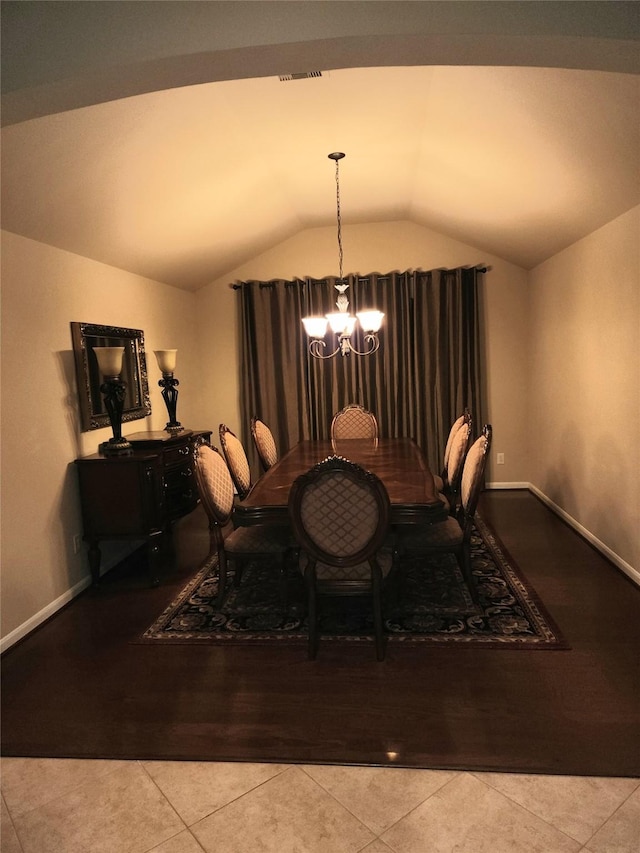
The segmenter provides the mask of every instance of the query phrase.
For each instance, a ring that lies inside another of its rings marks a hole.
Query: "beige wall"
[[[153,415],[127,425],[125,432],[164,427],[167,413],[158,388],[154,348],[178,347],[179,419],[187,426],[216,429],[220,421],[239,431],[237,295],[228,285],[235,280],[335,274],[337,253],[334,227],[304,231],[194,294],[151,281],[3,231],[2,242],[2,636],[13,638],[88,579],[86,554],[73,555],[72,536],[82,530],[74,458],[93,452],[111,430],[80,433],[69,321],[76,320],[139,328],[145,331]],[[505,452],[505,466],[490,465],[488,481],[501,484],[530,482],[625,562],[638,567],[639,373],[639,274],[638,241],[640,210],[636,208],[529,273],[497,258],[407,222],[344,227],[345,269],[360,272],[486,264],[482,296],[485,321],[485,350],[488,390],[487,415],[494,427],[494,452]]]
[[[532,484],[626,563],[640,571],[640,207],[637,207],[550,259],[530,273],[532,352],[530,385],[531,453],[530,477]]]
[[[152,350],[174,346],[179,349],[176,374],[180,381],[178,417],[186,423],[196,422],[196,400],[189,390],[197,384],[197,347],[193,334],[194,295],[14,235],[3,231],[2,238],[2,590],[2,636],[6,636],[89,575],[85,547],[78,556],[73,554],[72,537],[82,531],[74,459],[97,450],[98,443],[111,436],[110,428],[80,433],[77,398],[69,322],[73,320],[144,329],[153,415],[126,425],[123,433],[164,427],[168,416],[156,382],[160,376]]]
[[[526,376],[528,360],[527,273],[522,269],[481,251],[409,222],[343,226],[345,271],[364,273],[418,268],[427,269],[485,264],[492,268],[484,277],[482,297],[485,316],[485,347],[488,393],[486,416],[493,424],[496,450],[505,453],[505,465],[497,467],[491,462],[488,475],[490,481],[523,483],[529,480],[526,440]],[[319,277],[336,273],[337,248],[335,227],[308,229],[255,258],[197,293],[199,332],[204,362],[212,369],[203,372],[204,400],[204,423],[216,425],[224,421],[234,432],[241,429],[238,394],[238,365],[235,333],[236,325],[237,295],[229,286],[230,282],[246,279],[268,280],[272,278]],[[211,317],[215,317],[215,327],[211,326]]]

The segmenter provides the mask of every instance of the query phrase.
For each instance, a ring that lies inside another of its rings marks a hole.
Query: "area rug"
[[[433,558],[412,558],[402,562],[396,583],[390,584],[385,606],[385,632],[390,642],[428,643],[535,649],[565,649],[569,647],[543,605],[493,531],[476,515],[472,541],[472,570],[480,605],[475,605],[453,555],[444,555]],[[229,581],[230,593],[219,612],[215,607],[218,585],[216,557],[209,557],[175,599],[137,641],[190,643],[247,642],[259,643],[290,642],[303,643],[307,641],[306,596],[303,577],[295,570],[289,574],[286,606],[282,605],[278,591],[276,566],[263,561],[251,562],[244,570],[239,585]],[[370,601],[365,598],[322,597],[320,604],[320,628],[323,640],[374,642]]]

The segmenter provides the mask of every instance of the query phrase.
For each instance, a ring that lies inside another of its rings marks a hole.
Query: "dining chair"
[[[331,440],[350,439],[378,439],[378,427],[377,420],[374,414],[358,404],[349,404],[334,415],[331,425]]]
[[[455,420],[451,427],[448,437],[444,452],[442,474],[434,474],[434,480],[437,490],[441,492],[445,491],[445,484],[447,480],[447,469],[449,457],[453,440],[459,428],[465,423],[472,423],[472,418],[468,408],[465,407],[463,414]]]
[[[461,481],[461,503],[460,512],[457,517],[450,516],[446,521],[432,524],[408,525],[398,529],[397,536],[397,552],[399,559],[399,568],[401,573],[403,558],[415,556],[427,557],[442,553],[454,553],[474,603],[479,604],[477,589],[473,581],[471,562],[471,538],[474,518],[479,497],[483,487],[485,467],[492,441],[492,427],[488,424],[484,426],[482,435],[474,442],[466,456]]]
[[[319,640],[318,597],[322,595],[371,595],[377,660],[384,660],[384,644],[382,614],[382,585],[392,566],[393,548],[389,540],[390,520],[390,502],[385,486],[377,476],[358,465],[339,456],[331,456],[296,478],[290,490],[288,506],[294,534],[300,546],[299,564],[304,576],[307,590],[309,634],[308,657],[313,660],[317,655]]]
[[[232,518],[234,503],[234,486],[228,466],[219,450],[200,437],[195,443],[193,453],[194,472],[200,499],[209,521],[210,543],[210,554],[216,553],[218,558],[219,585],[216,605],[218,610],[223,604],[226,586],[228,557],[234,561],[236,571],[235,578],[239,583],[242,567],[250,559],[264,559],[274,561],[277,565],[280,596],[281,602],[285,607],[287,594],[286,579],[286,554],[292,544],[290,530],[286,525],[255,525],[247,527],[233,527]]]
[[[250,468],[247,455],[241,442],[236,435],[222,422],[219,426],[219,434],[220,442],[234,486],[240,500],[244,499],[252,486]]]
[[[450,444],[444,481],[442,490],[438,496],[448,505],[450,515],[457,515],[459,508],[461,479],[463,475],[463,468],[472,437],[472,422],[470,418],[463,422],[454,435]]]
[[[263,470],[266,471],[278,461],[278,453],[273,435],[268,426],[260,419],[254,416],[251,421],[251,430],[252,436]]]

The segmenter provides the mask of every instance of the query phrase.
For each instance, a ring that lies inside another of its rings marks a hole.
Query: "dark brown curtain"
[[[357,402],[377,414],[381,436],[414,438],[426,454],[433,472],[439,472],[450,425],[466,406],[471,410],[478,434],[483,421],[478,292],[478,270],[461,268],[452,270],[412,271],[349,277],[348,294],[351,312],[373,307],[385,312],[378,353],[365,357],[339,355],[322,362],[309,355],[301,318],[309,314],[323,314],[335,309],[335,279],[258,282],[250,281],[237,284],[241,302],[241,411],[243,422],[243,439],[255,473],[259,469],[248,426],[253,415],[261,417],[271,428],[280,454],[303,438],[328,438],[333,414],[348,403]],[[359,349],[366,347],[357,331],[353,343]],[[335,335],[327,334],[327,349],[330,353]]]

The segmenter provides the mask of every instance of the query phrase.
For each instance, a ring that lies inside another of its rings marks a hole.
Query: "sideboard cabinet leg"
[[[160,572],[162,563],[163,545],[163,535],[161,530],[149,537],[147,544],[147,553],[149,573],[149,582],[151,587],[155,587],[159,585],[160,581]]]
[[[92,584],[94,587],[98,587],[100,583],[101,550],[100,550],[98,540],[93,539],[89,541],[88,556],[89,564],[92,580]]]

